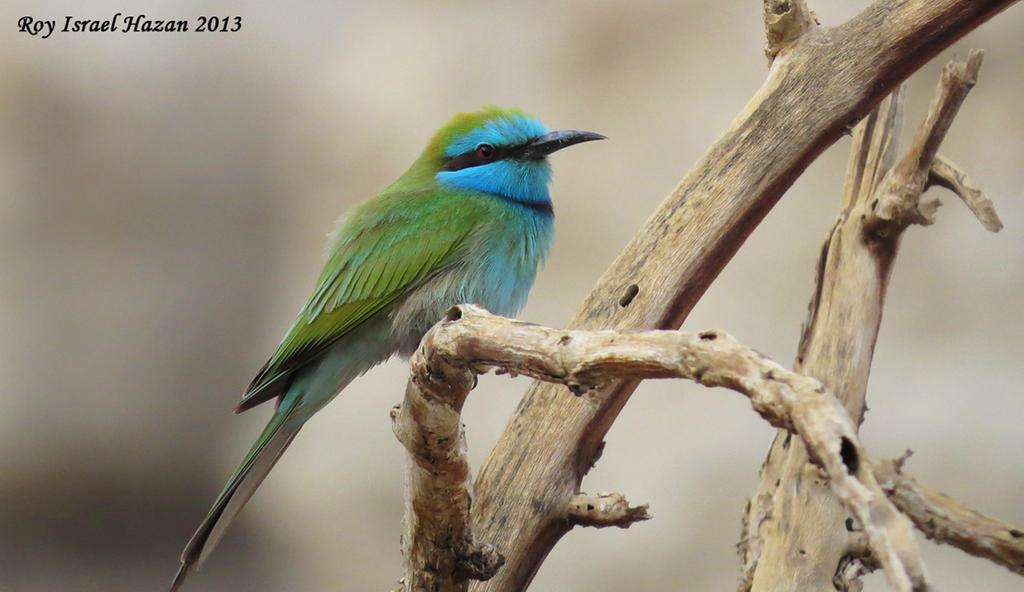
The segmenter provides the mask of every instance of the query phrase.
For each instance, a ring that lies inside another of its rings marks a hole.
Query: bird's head
[[[576,130],[551,131],[537,119],[518,110],[488,107],[476,112],[458,114],[434,136],[421,160],[425,160],[437,184],[450,189],[485,193],[531,204],[550,204],[548,189],[552,171],[546,157],[559,149],[587,141],[605,139],[601,134]]]

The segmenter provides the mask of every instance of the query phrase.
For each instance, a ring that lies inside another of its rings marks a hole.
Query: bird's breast
[[[459,263],[437,274],[406,296],[393,313],[392,325],[399,334],[399,351],[404,355],[411,354],[426,331],[443,317],[449,307],[464,303],[476,304],[502,316],[515,316],[525,304],[539,266],[547,256],[553,236],[553,217],[549,214],[521,213],[515,209],[474,233],[466,254]]]

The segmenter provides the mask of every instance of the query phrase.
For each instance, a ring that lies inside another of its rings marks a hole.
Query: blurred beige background
[[[539,323],[562,325],[609,261],[757,88],[766,73],[759,2],[727,1],[444,3],[310,2],[300,7],[276,2],[14,2],[0,7],[0,556],[0,592],[162,590],[171,580],[181,548],[265,420],[266,408],[235,417],[229,411],[306,296],[319,269],[324,238],[337,214],[383,187],[416,157],[431,132],[455,112],[489,103],[522,106],[553,126],[600,130],[612,140],[555,156],[558,240],[522,317]],[[895,271],[871,384],[865,443],[879,455],[918,451],[909,467],[924,480],[1010,522],[1024,525],[1024,400],[1019,384],[1024,335],[1024,115],[1024,9],[1015,6],[943,54],[942,61],[973,46],[988,51],[981,78],[943,148],[993,196],[1007,228],[990,235],[948,194],[935,227],[909,231]],[[557,546],[534,581],[533,590],[730,590],[735,584],[740,513],[773,433],[741,397],[677,382],[643,384],[610,432],[604,457],[583,485],[590,491],[617,489],[651,505],[655,519],[625,531],[574,530]],[[387,411],[401,396],[405,367],[395,361],[356,383],[304,431],[190,589],[226,591],[386,590],[398,575],[403,455],[390,430]],[[814,257],[836,211],[849,142],[845,138],[812,165],[747,243],[686,322],[689,328],[722,327],[782,362],[791,362],[811,286]],[[45,41],[15,32],[18,16],[107,18],[116,11],[145,13],[154,19],[241,14],[244,28],[236,34],[57,34]],[[480,463],[528,382],[488,376],[465,410],[472,457]],[[924,542],[934,579],[944,590],[1021,590],[1024,581],[997,566]],[[911,79],[907,130],[920,122],[942,63],[936,60]],[[836,24],[857,13],[867,2],[812,1],[823,24]],[[867,589],[885,590],[883,576],[874,574]]]

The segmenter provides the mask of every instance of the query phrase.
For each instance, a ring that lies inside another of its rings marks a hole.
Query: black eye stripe
[[[504,147],[494,146],[492,154],[488,158],[481,157],[476,148],[470,151],[454,157],[446,161],[442,169],[445,171],[455,171],[475,166],[491,163],[500,160],[508,158],[515,153],[515,149]]]

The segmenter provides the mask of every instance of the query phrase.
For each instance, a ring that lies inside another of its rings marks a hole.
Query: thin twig
[[[864,223],[866,232],[881,238],[889,237],[910,224],[931,225],[934,221],[934,215],[939,205],[937,200],[922,202],[921,198],[939,148],[966,96],[976,83],[983,56],[982,50],[972,49],[966,62],[951,61],[944,67],[937,94],[933,101],[925,118],[904,158],[891,169],[882,181]]]
[[[924,485],[902,472],[903,458],[895,461],[871,461],[872,469],[883,489],[899,510],[909,517],[918,529],[933,541],[954,546],[969,554],[990,560],[1020,575],[1024,575],[1024,530],[1013,527],[975,511],[962,502]]]
[[[991,232],[998,232],[1004,227],[991,200],[979,189],[962,169],[941,154],[937,154],[932,163],[929,173],[927,185],[936,185],[946,188],[958,196],[987,230]]]

